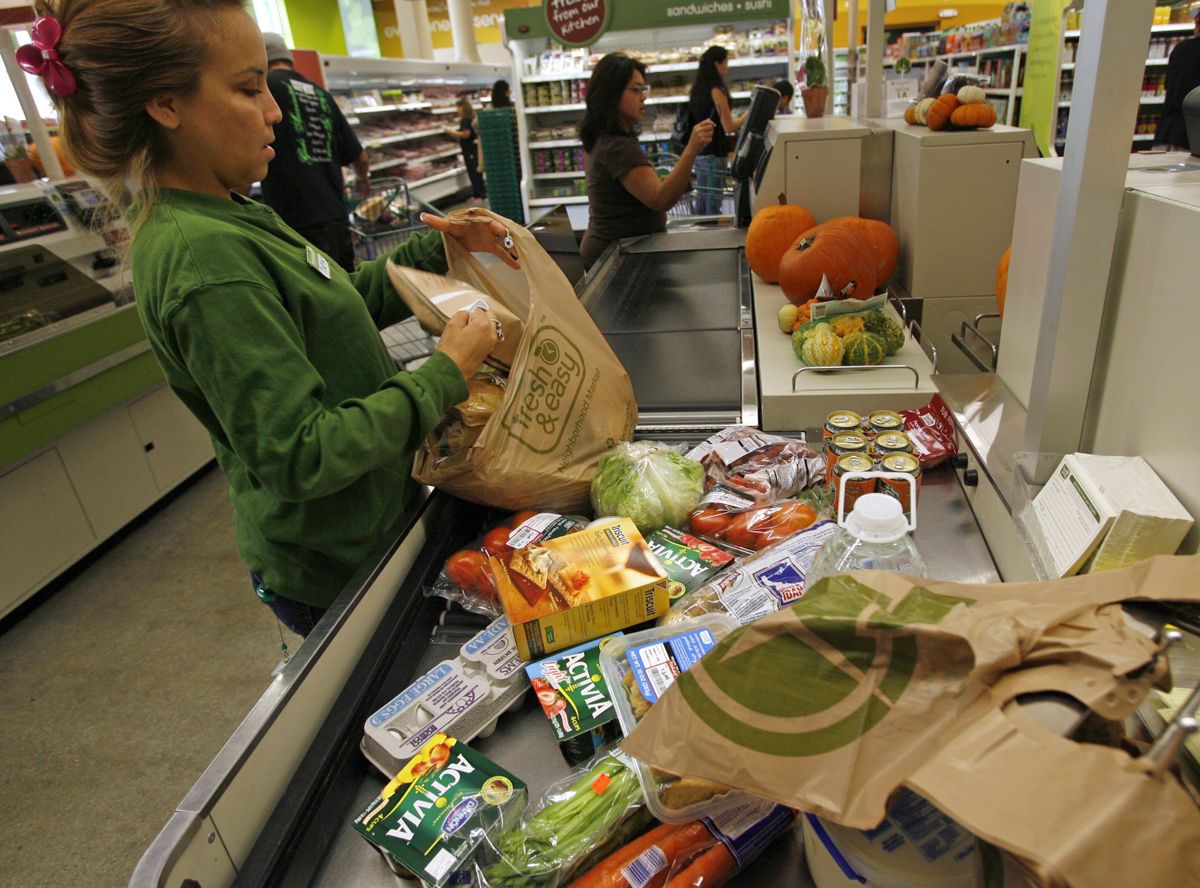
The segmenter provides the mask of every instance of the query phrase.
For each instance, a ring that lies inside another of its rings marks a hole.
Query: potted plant
[[[29,156],[25,137],[21,128],[13,118],[4,117],[4,131],[0,135],[0,139],[3,143],[3,151],[5,164],[13,178],[17,182],[34,182],[37,176],[33,160]]]
[[[813,118],[823,116],[829,92],[826,65],[819,55],[811,55],[806,58],[804,63],[805,77],[805,86],[801,91],[806,117]]]

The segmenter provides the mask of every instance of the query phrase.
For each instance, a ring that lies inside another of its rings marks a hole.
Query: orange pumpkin
[[[854,232],[870,249],[876,260],[876,285],[881,286],[891,278],[898,264],[899,243],[896,233],[888,223],[877,220],[850,216],[833,218],[824,224],[830,225],[837,224],[845,226]]]
[[[950,121],[953,126],[964,128],[987,128],[993,126],[997,119],[996,112],[990,103],[985,102],[981,103],[971,103],[960,105],[951,113]]]
[[[926,117],[926,123],[931,130],[942,130],[948,126],[953,112],[961,104],[957,95],[953,93],[947,93],[940,96],[928,111]]]
[[[783,256],[799,236],[817,224],[811,213],[801,206],[783,203],[781,194],[779,206],[767,206],[754,215],[746,234],[745,245],[746,260],[752,270],[765,281],[773,284],[779,282],[779,264]]]
[[[996,292],[999,314],[1003,317],[1011,253],[1011,245],[1003,254],[998,264],[996,272]]]
[[[784,255],[779,268],[779,284],[786,298],[799,306],[815,298],[823,277],[827,277],[835,293],[841,298],[868,298],[874,291],[876,284],[876,261],[869,248],[851,229],[843,225],[819,225],[800,236]]]
[[[905,109],[904,116],[905,123],[912,125],[917,123],[916,110],[916,105],[910,105]]]

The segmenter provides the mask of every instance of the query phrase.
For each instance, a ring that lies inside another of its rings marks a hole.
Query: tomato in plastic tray
[[[429,592],[459,603],[467,610],[495,617],[503,613],[488,560],[489,553],[506,562],[516,549],[579,531],[587,525],[587,519],[550,512],[527,511],[517,512],[505,521],[493,527],[470,545],[451,554]]]
[[[705,490],[721,486],[752,500],[751,505],[761,505],[791,497],[824,476],[825,459],[822,453],[804,441],[770,434],[749,426],[733,426],[716,433],[689,452],[687,458],[697,460],[705,467]]]
[[[719,506],[708,505],[692,513],[690,526],[693,533],[724,541],[743,550],[757,551],[765,548],[811,526],[818,520],[819,513],[809,505],[793,498],[769,505],[738,512],[733,512]]]

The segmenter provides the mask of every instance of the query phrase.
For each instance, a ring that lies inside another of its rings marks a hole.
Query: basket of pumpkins
[[[985,90],[978,85],[963,85],[957,92],[946,92],[936,98],[926,97],[906,109],[904,119],[907,124],[928,126],[931,130],[991,128],[998,120],[994,107],[988,102]]]

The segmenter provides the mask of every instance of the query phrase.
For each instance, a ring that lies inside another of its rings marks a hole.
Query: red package
[[[727,506],[733,509],[743,509],[750,505],[764,505],[795,496],[802,490],[824,480],[825,461],[822,452],[803,441],[762,432],[755,427],[735,426],[726,428],[707,439],[687,454],[687,458],[699,461],[705,468],[705,499],[720,503],[719,498],[708,494],[719,489],[726,491]]]
[[[936,394],[927,406],[918,409],[899,411],[904,423],[903,430],[908,436],[913,446],[913,453],[919,460],[923,469],[927,469],[957,455],[954,419],[953,414],[940,396]]]
[[[470,545],[449,555],[434,585],[427,590],[427,594],[440,596],[459,603],[469,611],[495,617],[503,613],[488,558],[491,554],[506,563],[514,550],[524,548],[532,544],[576,532],[586,526],[588,520],[551,512],[521,511],[493,527]]]
[[[720,540],[747,551],[759,551],[814,524],[820,516],[817,510],[799,500],[791,499],[769,505],[738,512],[729,511],[718,505],[707,505],[692,513],[690,526],[693,533]]]

